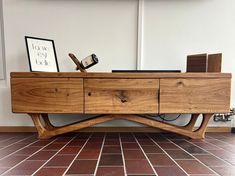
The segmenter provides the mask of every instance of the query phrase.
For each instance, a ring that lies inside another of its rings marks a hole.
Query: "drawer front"
[[[231,79],[221,79],[161,79],[160,82],[160,113],[204,113],[229,112],[230,104],[230,95]]]
[[[83,113],[83,104],[84,100],[83,96],[83,79],[56,78],[11,78],[12,100],[12,112],[37,113]]]
[[[118,113],[122,114],[145,113],[158,113],[158,101],[159,79],[84,79],[85,97],[85,113],[105,113],[114,114]]]

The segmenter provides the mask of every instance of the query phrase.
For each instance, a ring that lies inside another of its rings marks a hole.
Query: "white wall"
[[[0,0],[0,80],[4,79],[4,65],[3,67],[4,63],[4,52],[3,54],[4,48],[3,50],[4,45],[3,40],[4,42],[3,37],[4,37],[3,34],[3,20],[2,5],[2,1]]]
[[[87,1],[81,0],[61,0],[57,1],[49,0],[34,0],[30,1],[26,0],[3,0],[3,10],[5,38],[6,72],[6,82],[0,82],[0,126],[22,126],[33,125],[29,117],[23,114],[12,114],[11,110],[9,76],[10,72],[17,71],[29,71],[28,62],[24,40],[24,35],[53,39],[55,42],[60,71],[74,71],[74,64],[68,59],[67,55],[70,51],[82,58],[94,52],[100,58],[100,63],[89,71],[109,71],[113,69],[135,69],[137,65],[137,57],[138,49],[137,45],[138,37],[138,15],[138,1],[130,0],[91,0]],[[195,1],[191,0],[145,0],[143,4],[143,18],[143,40],[139,40],[143,45],[143,57],[140,57],[143,69],[178,69],[185,70],[186,60],[186,55],[188,54],[208,52],[207,53],[223,52],[223,71],[235,73],[232,67],[234,62],[235,52],[232,47],[235,46],[235,22],[235,1],[231,0],[199,0]],[[71,121],[77,118],[72,116],[65,119],[60,115],[52,119],[58,123]],[[108,123],[103,125],[120,126],[134,125],[133,124],[122,121]],[[230,126],[231,123],[216,123],[211,122],[210,126]],[[179,124],[183,124],[187,118],[175,122]],[[232,104],[234,107],[234,90],[233,92]]]

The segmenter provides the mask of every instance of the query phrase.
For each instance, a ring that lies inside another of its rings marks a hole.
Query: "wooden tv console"
[[[194,139],[204,138],[206,127],[211,116],[215,113],[222,113],[229,112],[230,108],[230,97],[231,77],[231,73],[94,73],[86,73],[68,72],[54,73],[32,72],[12,72],[11,78],[12,111],[15,113],[26,113],[30,115],[37,129],[38,133],[40,139],[46,139],[54,136],[88,127],[97,124],[117,119],[123,119],[147,125],[153,127],[187,136]],[[51,124],[48,117],[48,113],[59,114],[63,113],[82,114],[95,114],[95,117],[64,126],[56,127]],[[155,120],[151,118],[147,118],[144,114],[163,114],[166,113],[191,114],[191,119],[187,125],[183,126],[178,126]],[[202,113],[203,121],[197,130],[194,130],[194,126],[198,117]]]

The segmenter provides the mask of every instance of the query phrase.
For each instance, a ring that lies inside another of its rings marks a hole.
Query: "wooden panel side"
[[[219,54],[212,54],[208,55],[208,66],[207,71],[210,72],[221,72],[222,58],[222,53],[217,53]]]
[[[188,55],[187,58],[187,66],[186,68],[187,72],[206,72],[207,70],[207,54],[198,54],[196,55]]]
[[[231,79],[173,79],[160,79],[160,113],[220,113],[229,112],[230,104],[230,95]]]
[[[84,79],[85,95],[85,113],[100,113],[119,114],[119,113],[123,114],[144,113],[158,113],[158,101],[159,79]]]
[[[22,113],[83,113],[83,79],[55,78],[11,78],[12,100],[12,111]]]

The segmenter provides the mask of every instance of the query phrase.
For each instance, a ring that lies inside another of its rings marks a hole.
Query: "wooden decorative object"
[[[208,55],[208,65],[207,72],[221,72],[222,58],[222,53],[217,53],[219,54],[212,54]]]
[[[207,55],[205,52],[204,54],[188,55],[187,57],[187,61],[186,72],[206,72],[207,70]]]
[[[38,133],[40,139],[46,139],[61,134],[86,128],[96,124],[118,119],[123,119],[139,123],[153,127],[187,136],[194,139],[199,139],[204,138],[206,127],[211,116],[215,113],[222,113],[229,112],[230,100],[231,74],[227,73],[73,73],[42,73],[33,73],[11,73],[11,83],[12,111],[16,113],[26,113],[30,115],[37,129]],[[186,113],[192,114],[192,118],[188,124],[184,126],[177,126],[147,118],[142,115],[148,113]],[[59,127],[55,127],[49,120],[48,113],[58,114],[61,113],[84,114],[100,114],[100,115],[81,121],[71,124]],[[202,123],[198,129],[194,130],[194,127],[199,114],[203,114],[203,119]]]
[[[74,54],[70,53],[69,52],[69,56],[77,66],[76,70],[80,70],[82,72],[88,72],[86,70],[82,68],[80,61],[78,60]]]

